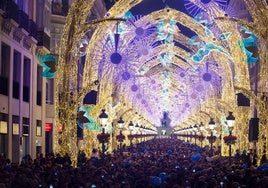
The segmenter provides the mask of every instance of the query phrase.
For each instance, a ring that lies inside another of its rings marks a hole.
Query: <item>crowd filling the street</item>
[[[257,156],[253,150],[238,152],[232,157],[230,165],[228,157],[221,156],[219,148],[212,149],[208,146],[201,148],[199,146],[173,138],[156,138],[151,140],[131,145],[127,147],[123,145],[121,148],[116,149],[111,153],[102,153],[99,148],[93,149],[91,157],[87,159],[84,152],[80,151],[78,157],[78,168],[72,167],[70,158],[67,154],[63,156],[51,153],[44,155],[38,155],[36,159],[32,159],[30,155],[25,156],[22,160],[20,164],[16,164],[2,156],[1,158],[0,187],[12,188],[31,187],[65,188],[69,187],[78,188],[107,188],[111,187],[128,188],[152,188],[156,187],[163,188],[242,188],[268,188],[268,164],[266,158],[262,158],[261,163],[257,166]]]

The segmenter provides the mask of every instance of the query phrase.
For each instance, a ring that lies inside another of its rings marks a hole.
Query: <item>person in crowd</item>
[[[266,157],[266,149],[265,151],[264,149],[263,154],[261,158],[261,164],[268,163],[268,161]]]
[[[241,157],[240,152],[237,148],[235,155],[236,156],[234,156],[237,161],[240,161]]]
[[[92,153],[91,158],[100,159],[99,153],[97,149],[95,148],[94,147]]]
[[[257,162],[257,157],[256,150],[250,149],[250,151],[248,155],[248,166],[253,166],[251,165],[256,166]]]
[[[86,158],[84,152],[79,152],[77,169],[70,165],[70,158],[67,154],[63,157],[60,155],[51,153],[44,156],[40,156],[31,162],[29,155],[25,161],[20,164],[11,164],[11,170],[0,170],[0,184],[6,187],[21,187],[34,188],[38,187],[53,188],[113,188],[206,188],[235,188],[244,187],[248,188],[253,187],[260,188],[264,188],[268,187],[268,165],[256,168],[254,165],[250,166],[243,166],[244,162],[242,153],[240,162],[236,160],[229,166],[228,157],[222,156],[213,157],[209,156],[209,147],[200,148],[193,144],[175,139],[164,138],[158,139],[157,138],[148,141],[122,148],[123,152],[115,152],[112,154],[106,154],[99,157],[97,149],[93,149],[92,155],[90,159]],[[0,159],[1,169],[4,169],[7,162],[6,159]]]

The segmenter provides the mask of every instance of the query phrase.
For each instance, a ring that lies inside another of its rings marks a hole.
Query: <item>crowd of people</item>
[[[80,152],[78,158],[78,168],[72,168],[70,158],[67,154],[63,157],[59,155],[49,154],[44,156],[40,155],[34,160],[28,155],[24,158],[20,164],[14,164],[8,159],[0,158],[0,188],[21,188],[25,187],[30,188],[42,187],[47,188],[128,188],[231,188],[268,188],[268,168],[267,161],[262,161],[263,164],[259,165],[252,163],[252,153],[243,151],[240,155],[239,151],[233,157],[230,165],[228,158],[212,153],[209,147],[201,148],[193,144],[170,138],[156,138],[148,141],[115,150],[112,154],[102,154],[95,148],[90,159],[86,158],[84,153]]]

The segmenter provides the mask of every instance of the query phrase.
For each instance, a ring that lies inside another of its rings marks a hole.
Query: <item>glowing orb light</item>
[[[202,77],[204,81],[208,82],[211,81],[212,77],[210,73],[204,73]]]
[[[124,80],[129,80],[131,77],[130,73],[126,71],[124,73],[123,71],[122,78]]]
[[[134,85],[131,86],[131,90],[134,92],[136,92],[138,90],[138,86],[134,84]]]

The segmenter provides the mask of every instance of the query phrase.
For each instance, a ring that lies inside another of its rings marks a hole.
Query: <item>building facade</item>
[[[58,127],[54,124],[54,79],[49,79],[42,76],[43,68],[37,58],[38,54],[51,54],[57,56],[57,51],[61,36],[61,32],[64,26],[66,16],[69,8],[73,0],[0,0],[0,41],[1,45],[0,50],[0,154],[10,158],[12,162],[18,163],[22,160],[24,156],[29,154],[33,158],[42,153],[53,152],[53,132],[58,131]],[[89,15],[92,19],[103,16],[106,11],[103,0],[98,1]]]

